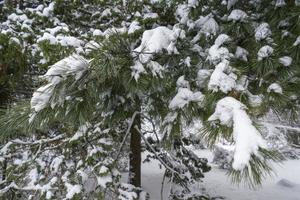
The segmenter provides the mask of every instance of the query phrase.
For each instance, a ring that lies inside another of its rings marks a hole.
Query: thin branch
[[[151,150],[153,153],[157,158],[164,166],[167,169],[172,172],[176,174],[178,174],[179,178],[180,177],[182,176],[176,171],[172,168],[167,165],[158,155],[155,150],[149,143],[143,134],[136,125],[134,128],[139,132],[142,138],[146,144]]]
[[[142,116],[150,122],[153,128],[153,132],[155,135],[158,143],[160,143],[160,141],[158,137],[158,135],[156,131],[156,127],[154,123],[151,119],[152,118],[147,117],[146,115],[142,114]]]
[[[116,159],[115,157],[115,161],[117,161],[119,157],[123,147],[129,134],[130,134],[130,131],[136,117],[136,115],[140,114],[140,112],[136,112],[138,111],[134,112],[134,113],[131,118],[131,120],[128,127],[122,142],[117,154]]]

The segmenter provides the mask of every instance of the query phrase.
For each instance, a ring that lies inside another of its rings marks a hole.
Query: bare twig
[[[151,150],[152,152],[157,158],[164,166],[167,169],[173,173],[177,174],[180,178],[182,176],[176,171],[165,163],[158,155],[155,150],[149,143],[143,134],[136,125],[134,128],[139,132],[142,138],[146,144]]]
[[[118,151],[117,155],[115,159],[115,161],[117,161],[119,157],[123,147],[125,143],[127,138],[130,133],[131,128],[134,122],[136,115],[140,114],[140,113],[136,111],[136,113],[135,111],[131,118],[131,120],[129,124],[126,132],[120,147]]]

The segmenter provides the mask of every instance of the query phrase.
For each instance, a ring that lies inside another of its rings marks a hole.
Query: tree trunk
[[[140,133],[133,127],[137,126],[140,130],[141,124],[141,118],[139,114],[137,116],[136,114],[135,120],[131,129],[130,145],[129,164],[129,183],[135,186],[136,187],[141,187],[141,138]]]

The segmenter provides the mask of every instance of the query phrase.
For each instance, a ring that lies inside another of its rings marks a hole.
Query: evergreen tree
[[[281,157],[278,153],[268,150],[267,145],[261,134],[257,120],[271,109],[279,114],[285,114],[293,120],[297,116],[299,93],[299,19],[300,9],[298,1],[271,0],[242,2],[233,0],[213,1],[180,0],[102,1],[68,1],[56,0],[39,3],[35,1],[23,1],[17,9],[10,8],[0,19],[6,21],[1,24],[0,44],[1,62],[13,69],[24,65],[13,59],[17,53],[10,48],[17,48],[24,57],[25,71],[36,74],[47,72],[33,85],[42,84],[33,94],[31,100],[25,99],[11,106],[0,118],[1,139],[3,146],[0,151],[2,170],[2,179],[0,191],[4,198],[19,199],[29,198],[64,199],[141,199],[147,196],[141,185],[141,153],[144,148],[150,153],[146,161],[157,159],[164,167],[172,185],[170,199],[210,199],[207,194],[195,189],[196,185],[210,169],[205,158],[200,158],[185,145],[190,139],[185,137],[185,130],[199,120],[202,124],[199,136],[211,147],[221,138],[234,142],[235,148],[230,174],[234,182],[245,182],[251,186],[259,185],[265,176],[271,173],[270,160],[280,161]],[[122,157],[129,157],[129,169],[128,184],[121,182],[121,161]],[[96,186],[88,187],[91,182]]]

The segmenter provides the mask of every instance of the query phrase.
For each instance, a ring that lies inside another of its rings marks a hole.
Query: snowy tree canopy
[[[0,2],[0,75],[0,89],[6,87],[11,89],[12,103],[5,101],[5,108],[0,116],[1,143],[0,158],[2,177],[0,184],[0,196],[11,197],[17,194],[19,199],[128,199],[147,199],[147,193],[142,186],[137,165],[141,163],[141,151],[147,152],[146,162],[152,162],[155,158],[165,170],[165,176],[171,183],[170,199],[210,199],[209,195],[197,185],[210,169],[207,159],[198,157],[187,143],[193,139],[187,133],[187,128],[192,126],[196,132],[193,136],[210,148],[224,140],[233,146],[230,174],[233,182],[246,182],[249,186],[259,185],[265,176],[272,173],[271,161],[280,161],[281,157],[278,152],[270,149],[258,125],[260,118],[270,111],[296,119],[299,103],[300,25],[298,20],[300,12],[299,1],[247,1],[225,0],[219,1],[175,0],[142,0],[74,1],[70,2],[58,0],[50,1],[25,0],[14,2]],[[124,178],[123,159],[129,161],[128,184]],[[17,91],[29,88],[31,92],[23,94]],[[197,122],[201,128],[193,126]]]

